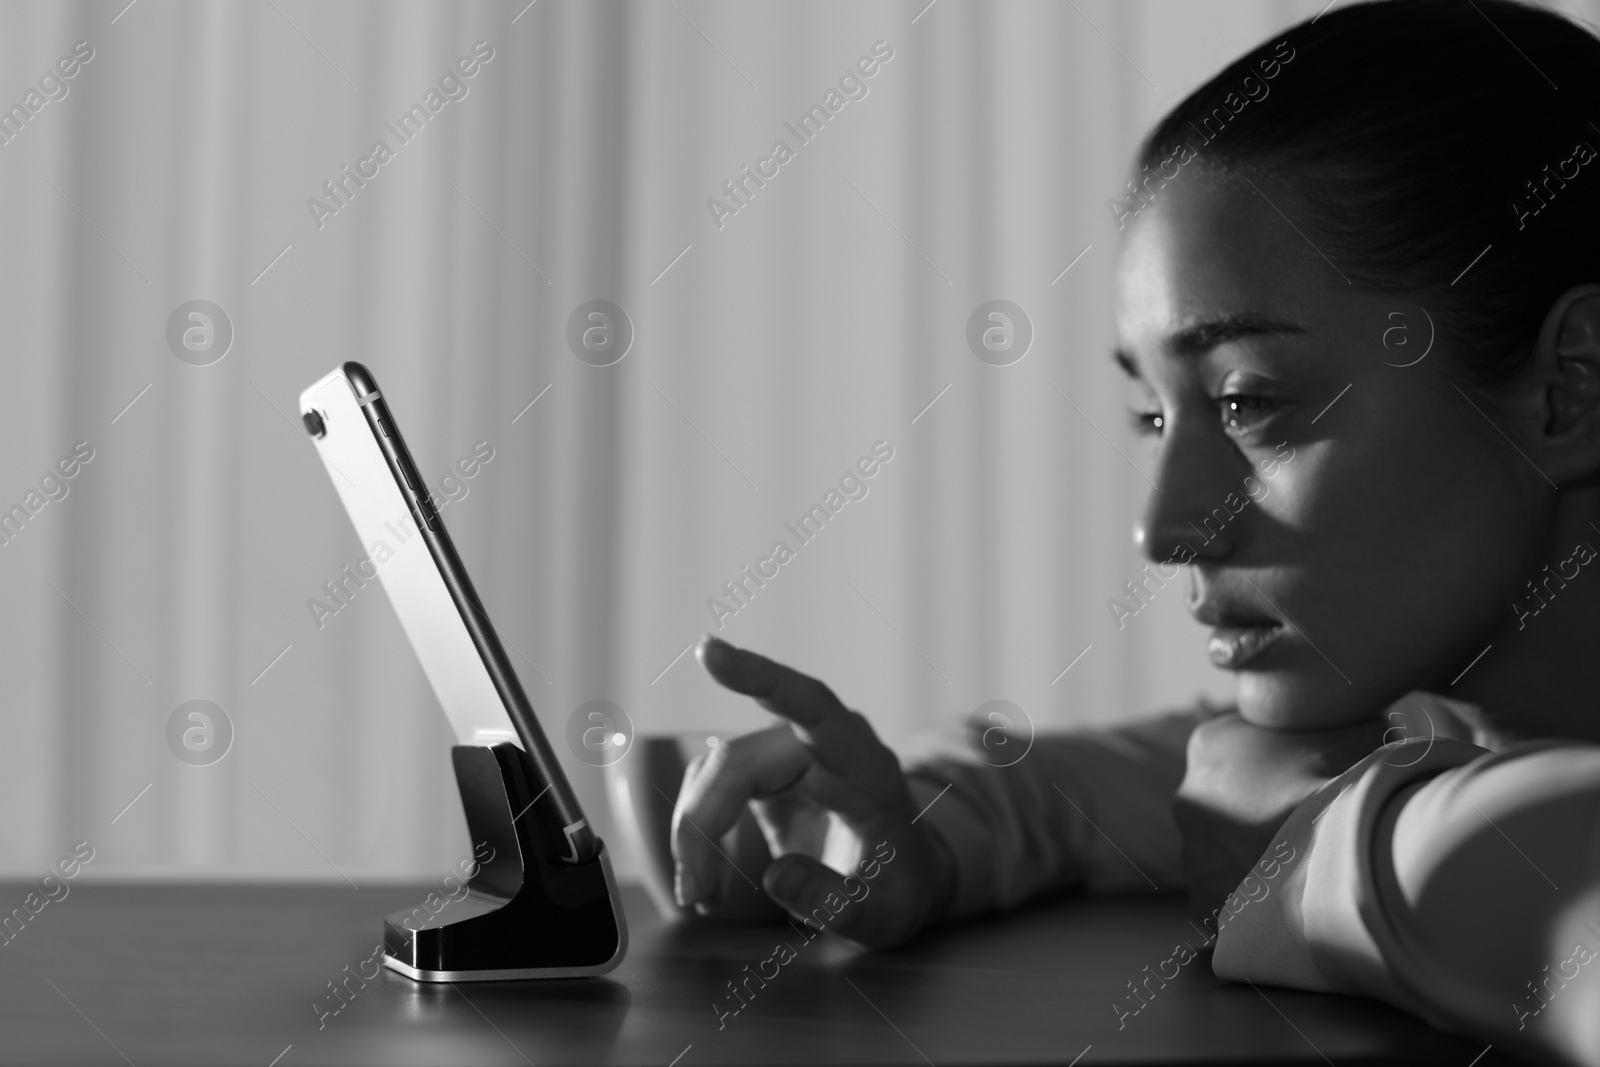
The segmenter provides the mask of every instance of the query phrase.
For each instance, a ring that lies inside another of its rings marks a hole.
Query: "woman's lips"
[[[1241,669],[1273,645],[1283,632],[1282,624],[1273,623],[1260,625],[1242,626],[1219,626],[1213,630],[1208,643],[1209,658],[1216,667],[1228,670]]]

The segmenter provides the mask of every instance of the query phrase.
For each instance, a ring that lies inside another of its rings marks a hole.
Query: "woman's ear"
[[[1559,485],[1600,472],[1600,285],[1582,285],[1564,292],[1546,316],[1529,371],[1540,393],[1540,424],[1537,449],[1541,454],[1541,467]]]

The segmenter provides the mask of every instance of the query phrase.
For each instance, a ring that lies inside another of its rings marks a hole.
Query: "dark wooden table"
[[[1219,983],[1204,957],[1188,965],[1120,1029],[1113,1002],[1128,996],[1127,984],[1172,955],[1176,941],[1196,939],[1179,898],[1063,899],[1010,915],[951,927],[894,952],[867,953],[826,937],[804,945],[794,928],[662,923],[640,890],[626,889],[632,946],[623,965],[606,979],[443,986],[418,985],[387,970],[354,993],[344,1009],[319,1021],[313,1005],[372,954],[385,912],[421,901],[423,888],[235,885],[78,885],[0,948],[0,1062],[11,1064],[243,1064],[286,1067],[314,1064],[675,1064],[1024,1063],[1433,1064],[1468,1067],[1484,1046],[1450,1038],[1377,1003]],[[720,1030],[712,1001],[727,997],[726,984],[768,957],[781,939],[798,955]],[[32,886],[5,885],[0,902],[20,902]],[[1476,1066],[1507,1062],[1493,1049]]]

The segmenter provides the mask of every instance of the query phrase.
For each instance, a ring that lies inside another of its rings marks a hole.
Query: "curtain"
[[[1128,533],[1148,486],[1109,355],[1116,225],[1107,205],[1147,124],[1230,57],[1321,6],[1311,2],[820,2],[199,3],[111,0],[0,9],[0,104],[17,104],[0,151],[0,301],[8,336],[0,380],[0,576],[4,743],[0,750],[0,866],[22,877],[87,839],[97,851],[89,875],[364,881],[433,876],[470,852],[447,754],[453,739],[380,588],[346,577],[364,554],[297,416],[299,390],[347,359],[377,376],[544,724],[598,832],[618,842],[603,775],[566,744],[568,718],[592,699],[622,707],[638,735],[757,729],[766,714],[711,684],[685,649],[706,629],[823,678],[895,747],[962,733],[965,719],[986,700],[1010,700],[1041,730],[1120,721],[1228,691],[1171,582],[1120,627],[1106,604],[1142,566]]]

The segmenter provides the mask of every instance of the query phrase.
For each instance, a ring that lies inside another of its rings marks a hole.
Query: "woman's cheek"
[[[1313,524],[1316,503],[1327,487],[1323,484],[1328,473],[1309,446],[1292,447],[1284,445],[1282,455],[1272,452],[1270,448],[1257,458],[1256,465],[1259,476],[1251,480],[1258,488],[1254,496],[1263,516],[1293,528],[1307,528]],[[1273,470],[1269,476],[1264,467]]]

